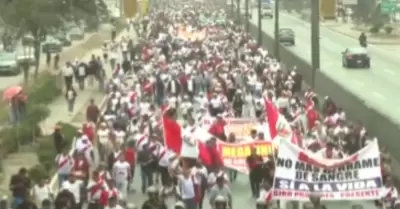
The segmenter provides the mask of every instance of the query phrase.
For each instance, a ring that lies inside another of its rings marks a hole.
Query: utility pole
[[[274,19],[275,17],[274,28],[275,48],[275,57],[277,61],[280,61],[280,48],[279,27],[280,29],[279,20],[279,8],[280,0],[276,0],[275,2]]]
[[[237,12],[236,16],[237,14],[237,20],[238,24],[241,24],[241,20],[240,15],[241,11],[240,10],[240,0],[237,0],[237,5],[236,10],[237,8],[236,14]]]
[[[320,13],[319,9],[320,5],[319,0],[312,0],[311,7],[311,48],[312,74],[312,78],[311,87],[315,89],[316,75],[317,72],[320,68],[320,33],[319,29],[320,25]]]
[[[262,14],[261,8],[262,4],[261,6],[262,1],[261,3],[262,0],[258,0],[257,8],[258,10],[258,45],[261,46],[262,44]]]
[[[246,26],[245,30],[246,28],[246,33],[249,33],[249,26],[250,22],[249,24],[250,19],[249,14],[249,0],[245,0],[245,17],[247,18],[246,21],[245,28]]]
[[[231,0],[231,12],[233,19],[234,17],[234,0]]]

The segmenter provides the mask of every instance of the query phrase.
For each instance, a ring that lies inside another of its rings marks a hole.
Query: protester
[[[10,189],[12,193],[13,198],[12,207],[14,209],[18,208],[22,203],[26,201],[26,199],[28,196],[31,186],[31,182],[28,176],[27,175],[27,171],[25,168],[21,168],[18,173],[12,176],[10,182]]]
[[[33,186],[32,192],[32,196],[36,205],[39,206],[43,204],[43,202],[47,200],[51,202],[54,199],[53,192],[50,187],[47,183],[46,180],[48,179],[41,179],[37,184]]]

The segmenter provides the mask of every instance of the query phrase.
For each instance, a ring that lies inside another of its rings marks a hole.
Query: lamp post
[[[258,0],[257,8],[258,10],[258,45],[261,46],[262,44],[262,17],[261,6],[262,0]]]
[[[316,73],[320,68],[320,33],[319,29],[320,23],[320,15],[319,6],[320,8],[319,0],[312,0],[311,11],[311,51],[312,71],[312,78],[311,87],[313,88],[315,87]]]
[[[246,33],[249,33],[249,23],[250,25],[249,21],[249,17],[250,19],[249,14],[249,0],[245,0],[245,17],[247,18],[246,21],[245,28],[246,26],[245,30],[246,28]]]
[[[279,6],[280,2],[281,1],[277,0],[275,2],[274,18],[275,18],[274,26],[274,30],[275,46],[275,56],[278,61],[280,61],[280,49],[279,32],[279,27],[280,29],[279,20]]]
[[[237,8],[236,6],[237,11],[236,12],[238,25],[239,24],[241,23],[240,12],[241,14],[240,9],[240,0],[237,0],[236,5],[237,3]]]
[[[231,12],[233,19],[234,17],[234,0],[231,0]]]

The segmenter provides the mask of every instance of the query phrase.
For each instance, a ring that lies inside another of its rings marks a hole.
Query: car
[[[79,40],[85,39],[84,38],[84,30],[79,27],[75,27],[71,28],[68,32],[68,33],[70,40],[74,41]]]
[[[17,61],[17,57],[15,52],[8,52],[2,51],[4,52],[0,52],[0,73],[5,74],[18,74],[20,73],[20,69]]]
[[[368,52],[366,48],[362,47],[353,47],[349,48],[346,48],[342,53],[342,66],[346,68],[370,68],[370,57]]]
[[[52,36],[47,36],[45,41],[42,44],[42,49],[43,53],[58,53],[62,51],[62,48],[63,44],[56,38]]]
[[[263,4],[261,10],[261,15],[262,17],[266,17],[272,19],[274,15],[274,11],[271,4],[269,3],[267,4]]]
[[[295,45],[295,34],[293,30],[289,28],[283,28],[279,29],[279,42],[283,44],[289,44],[293,46]]]
[[[34,54],[34,46],[25,45],[25,46],[16,50],[16,55],[18,64],[20,64],[25,61],[29,61],[27,62],[31,65],[33,65],[37,62],[36,61]]]

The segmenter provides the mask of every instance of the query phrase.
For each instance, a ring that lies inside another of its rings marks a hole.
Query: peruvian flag
[[[278,146],[281,139],[288,140],[290,140],[292,144],[297,144],[297,138],[296,134],[294,134],[290,125],[284,116],[281,115],[278,110],[275,106],[270,100],[266,99],[265,100],[265,108],[266,120],[268,123],[270,135],[273,140],[273,143],[276,143]]]
[[[212,161],[211,156],[209,150],[204,142],[199,140],[194,139],[193,134],[183,132],[183,129],[171,115],[171,110],[167,107],[163,107],[162,124],[163,124],[164,138],[165,146],[169,149],[180,155],[181,157],[190,158],[200,158],[205,165],[212,165]]]

